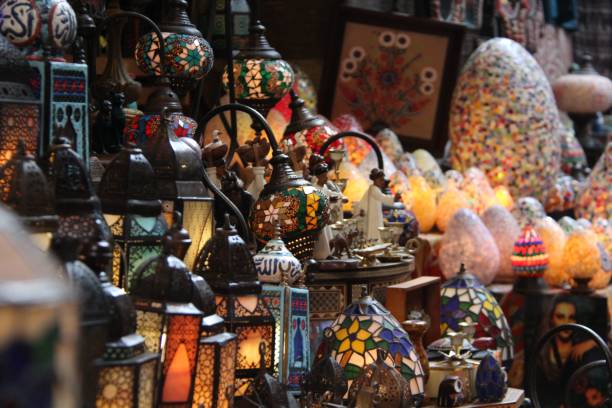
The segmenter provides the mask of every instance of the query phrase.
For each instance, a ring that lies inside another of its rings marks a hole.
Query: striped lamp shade
[[[513,253],[511,257],[512,267],[514,272],[517,276],[538,278],[542,276],[548,265],[549,258],[542,240],[533,227],[529,225],[522,229],[524,230],[514,244]]]

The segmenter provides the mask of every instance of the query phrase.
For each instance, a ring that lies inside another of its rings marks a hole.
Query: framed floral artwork
[[[442,154],[447,137],[449,106],[456,79],[465,27],[457,24],[412,17],[397,13],[383,13],[369,10],[346,7],[340,7],[333,23],[334,31],[325,61],[319,104],[322,112],[332,118],[347,113],[353,114],[365,128],[374,131],[383,127],[391,127],[399,136],[406,149],[426,148],[438,154]]]

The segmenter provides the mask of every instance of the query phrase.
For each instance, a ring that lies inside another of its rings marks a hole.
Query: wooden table
[[[524,400],[524,390],[520,389],[512,388],[508,388],[505,398],[501,401],[493,403],[475,403],[463,405],[460,407],[462,408],[519,408]],[[438,407],[434,402],[434,404],[425,405],[423,408],[433,408]]]

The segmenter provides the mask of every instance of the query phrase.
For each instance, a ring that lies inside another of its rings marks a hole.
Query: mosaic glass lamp
[[[127,144],[123,148],[108,165],[100,183],[98,189],[104,215],[115,240],[115,247],[113,251],[112,278],[113,283],[128,290],[134,271],[143,260],[160,253],[162,238],[167,229],[166,219],[161,215],[161,202],[157,197],[157,193],[154,170],[140,149],[131,144]]]
[[[275,223],[281,228],[281,235],[291,253],[302,261],[312,258],[313,248],[319,232],[327,223],[329,215],[329,199],[323,192],[299,176],[290,168],[288,156],[277,151],[270,161],[273,169],[269,183],[262,190],[251,214],[251,228],[260,244],[264,244],[274,236]]]
[[[45,176],[33,156],[25,152],[25,142],[19,140],[17,151],[13,156],[0,170],[0,198],[2,202],[13,209],[19,216],[20,220],[28,230],[32,239],[44,250],[49,248],[53,232],[58,228],[58,217],[54,214],[53,199]]]
[[[144,154],[151,164],[153,168],[157,185],[157,197],[161,199],[163,212],[169,216],[175,211],[181,212],[183,216],[183,225],[187,230],[192,239],[192,243],[183,259],[187,266],[191,268],[194,264],[197,254],[212,235],[213,229],[213,200],[210,196],[202,181],[204,170],[202,163],[200,150],[176,137],[170,126],[169,120],[164,110],[162,114],[162,122],[155,137],[147,141],[142,147]]]
[[[110,408],[115,406],[138,408],[154,408],[156,372],[159,360],[159,354],[145,351],[144,337],[136,333],[136,314],[133,303],[127,293],[110,282],[105,272],[113,258],[113,251],[111,245],[104,240],[90,247],[86,255],[86,263],[98,276],[108,307],[110,318],[108,325],[108,337],[106,342],[103,356],[96,361],[96,367],[99,371],[96,401],[96,408]]]
[[[265,118],[270,110],[292,87],[294,80],[294,73],[289,63],[281,59],[281,55],[269,44],[265,34],[265,28],[260,21],[256,21],[249,29],[249,40],[246,47],[242,48],[235,57],[233,63],[233,74],[235,86],[234,92],[237,101],[253,108],[260,112]],[[223,78],[223,82],[226,88],[230,85],[226,68]]]
[[[157,385],[158,407],[191,406],[193,396],[203,314],[192,302],[195,290],[189,269],[181,260],[172,254],[177,244],[174,240],[174,235],[170,231],[164,235],[162,242],[162,253],[140,264],[135,272],[131,287],[131,294],[136,310],[137,332],[145,338],[145,347],[149,352],[160,353],[162,363],[156,374]]]
[[[514,354],[512,335],[507,321],[497,301],[481,282],[473,275],[467,272],[463,263],[458,274],[444,283],[441,289],[441,332],[443,337],[452,331],[457,332],[461,331],[460,322],[477,323],[474,338],[491,337],[496,341],[496,347],[501,350],[502,360],[506,361],[512,359]]]
[[[260,367],[259,345],[263,342],[265,346],[265,369],[269,372],[274,371],[275,341],[275,318],[261,294],[261,287],[253,259],[246,245],[234,227],[230,224],[228,215],[225,216],[225,226],[217,229],[214,235],[204,247],[198,256],[194,271],[208,282],[216,295],[217,313],[225,319],[225,328],[237,335],[237,347],[235,395],[242,396],[256,376]]]
[[[403,329],[400,324],[383,305],[367,294],[364,288],[363,296],[347,307],[338,317],[331,326],[334,341],[331,347],[331,354],[342,367],[349,386],[356,380],[367,366],[377,361],[379,348],[390,352],[384,356],[386,362],[397,369],[408,382],[410,393],[415,399],[422,401],[424,396],[424,372],[420,363],[418,355],[408,335]]]
[[[17,151],[19,140],[23,140],[27,152],[38,154],[42,148],[40,140],[42,132],[40,130],[42,120],[40,103],[36,97],[30,83],[34,78],[34,72],[28,65],[20,51],[13,46],[5,36],[0,35],[0,79],[0,85],[4,91],[0,95],[0,166],[5,165],[12,156]]]
[[[182,0],[163,0],[161,4],[161,20],[159,25],[165,44],[165,61],[161,62],[160,45],[157,34],[150,32],[141,37],[136,46],[135,53],[135,59],[141,69],[149,74],[158,76],[162,75],[161,65],[165,64],[166,73],[170,79],[172,88],[180,95],[184,95],[196,85],[211,69],[213,65],[213,50],[197,28],[191,22],[187,14],[188,1]]]
[[[68,408],[76,408],[79,404],[78,397],[79,373],[77,369],[78,313],[76,295],[57,274],[58,265],[55,259],[42,251],[30,242],[17,218],[4,207],[0,205],[0,256],[2,263],[0,274],[0,313],[2,317],[2,329],[0,333],[0,360],[2,364],[0,379],[0,393],[3,406],[60,406]],[[14,358],[20,355],[27,358]]]

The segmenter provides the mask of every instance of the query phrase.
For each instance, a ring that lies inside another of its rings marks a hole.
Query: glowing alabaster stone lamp
[[[599,159],[586,181],[584,186],[577,196],[576,200],[575,213],[577,217],[585,218],[592,221],[596,218],[603,218],[608,219],[612,218],[612,141],[607,144],[604,152]]]
[[[245,394],[259,371],[261,361],[259,353],[260,342],[264,344],[265,350],[264,362],[266,371],[273,372],[274,368],[276,348],[275,339],[275,319],[264,299],[253,258],[245,243],[229,220],[229,215],[226,215],[224,225],[217,230],[198,255],[194,271],[207,281],[216,295],[217,313],[225,319],[225,326],[228,331],[237,334],[237,351],[235,373],[235,396],[241,396]]]
[[[543,277],[547,284],[552,287],[561,287],[568,283],[570,279],[563,262],[563,257],[564,249],[567,239],[566,234],[556,221],[550,217],[546,217],[536,221],[535,227],[538,234],[541,238],[543,242],[549,257],[548,265],[544,273]]]
[[[499,251],[500,258],[499,269],[494,280],[497,282],[512,282],[515,278],[511,258],[513,252],[514,244],[521,233],[521,229],[513,216],[506,208],[499,205],[495,205],[488,208],[484,213],[481,218],[483,222],[491,234]]]
[[[457,332],[461,331],[461,322],[476,323],[474,338],[490,337],[495,340],[496,346],[501,352],[503,361],[511,360],[514,354],[512,333],[500,306],[497,301],[480,280],[466,270],[465,266],[461,264],[458,274],[444,283],[441,288],[441,335],[445,336],[452,331]]]
[[[464,192],[454,187],[452,187],[445,190],[439,198],[437,206],[436,225],[441,232],[445,231],[450,220],[459,209],[463,208],[470,209],[471,206]]]
[[[427,151],[423,149],[418,149],[411,153],[418,168],[429,184],[434,190],[439,191],[444,190],[447,185],[447,181],[438,163],[432,155]]]
[[[569,235],[564,247],[562,261],[567,275],[571,278],[572,290],[578,293],[590,293],[594,289],[598,289],[606,287],[612,274],[612,266],[607,253],[592,231],[584,229],[577,229]]]
[[[409,176],[410,189],[411,188],[413,199],[411,209],[419,222],[420,232],[429,232],[433,227],[436,221],[437,210],[436,193],[434,189],[433,190],[424,177],[417,175]]]
[[[367,294],[365,287],[362,291],[362,297],[349,305],[330,326],[333,338],[331,346],[331,354],[342,367],[350,389],[352,382],[357,380],[364,369],[369,365],[377,361],[378,350],[382,349],[389,352],[385,357],[386,363],[397,369],[404,379],[408,381],[409,390],[415,401],[422,401],[424,397],[424,372],[417,353],[409,337],[400,324],[383,305]]]

